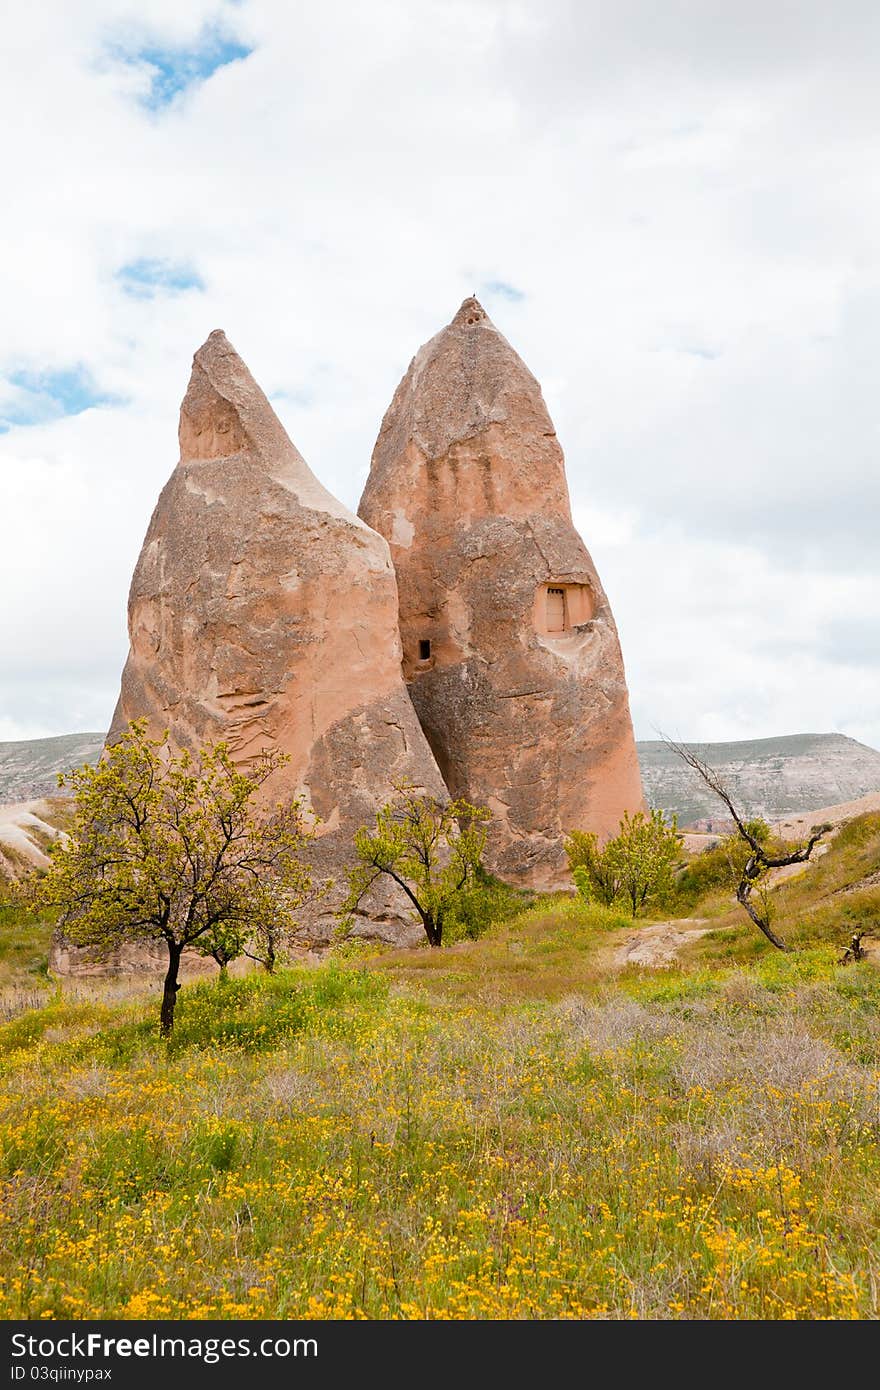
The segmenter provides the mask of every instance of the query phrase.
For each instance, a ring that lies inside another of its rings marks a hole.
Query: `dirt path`
[[[654,968],[667,966],[673,963],[681,947],[703,936],[713,927],[706,919],[684,918],[665,922],[648,923],[634,929],[614,951],[612,963],[615,969],[633,965]]]

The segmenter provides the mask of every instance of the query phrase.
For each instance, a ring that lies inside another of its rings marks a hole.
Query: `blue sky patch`
[[[481,286],[481,292],[487,296],[492,295],[502,298],[510,302],[522,302],[526,297],[525,293],[510,283],[498,279],[484,282]]]
[[[141,258],[123,265],[116,273],[116,278],[127,296],[137,299],[152,299],[161,294],[177,294],[191,289],[202,290],[206,287],[196,271],[188,265],[159,259]]]
[[[290,406],[300,409],[312,409],[316,403],[318,397],[313,389],[304,386],[300,388],[280,389],[269,393],[268,398],[273,405],[277,403],[282,406]]]
[[[247,58],[253,49],[215,28],[205,28],[194,43],[179,47],[166,46],[161,44],[142,44],[133,49],[117,44],[113,51],[115,57],[132,66],[146,66],[150,71],[151,80],[150,89],[139,98],[142,105],[153,111],[159,111],[167,107],[183,92],[206,81],[220,68]]]
[[[715,360],[721,355],[720,351],[701,345],[683,345],[676,350],[686,355],[710,361]]]
[[[7,374],[6,381],[14,389],[12,398],[0,407],[0,432],[6,432],[14,425],[23,426],[43,423],[66,416],[77,415],[91,408],[119,403],[119,399],[98,390],[89,372],[81,366],[53,372],[14,371]]]

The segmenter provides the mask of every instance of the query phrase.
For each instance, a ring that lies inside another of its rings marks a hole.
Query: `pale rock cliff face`
[[[715,744],[695,743],[688,745],[720,775],[739,809],[750,817],[759,816],[773,823],[794,815],[854,802],[880,789],[880,752],[841,734],[806,734]],[[733,827],[725,807],[698,776],[667,745],[657,740],[637,745],[644,783],[650,804],[678,816],[679,825],[721,830]]]
[[[572,524],[563,456],[538,383],[474,299],[468,299],[449,325],[419,351],[398,388],[382,425],[358,514],[389,541],[398,579],[404,672],[415,707],[451,794],[488,806],[494,814],[489,865],[507,879],[542,888],[568,883],[560,837],[573,828],[595,830],[604,838],[615,832],[623,812],[644,807],[619,639],[609,604],[589,554]]]
[[[328,936],[352,851],[352,835],[392,793],[392,783],[404,778],[441,799],[447,794],[402,680],[396,584],[387,542],[332,497],[314,477],[239,356],[221,332],[214,332],[196,354],[180,417],[180,460],[159,498],[133,577],[129,601],[130,650],[108,742],[117,740],[129,720],[146,716],[153,732],[169,728],[174,745],[193,749],[223,738],[237,763],[246,766],[262,749],[280,749],[291,757],[265,787],[267,801],[300,795],[321,822],[319,838],[307,851],[322,880],[335,879],[336,889],[312,911],[310,932],[319,939]],[[373,932],[399,938],[413,932],[404,902],[376,895],[367,906]]]
[[[94,763],[98,761],[104,742],[104,733],[79,733],[24,741],[0,742],[0,805],[54,795],[58,792],[58,772],[66,772],[87,762]]]

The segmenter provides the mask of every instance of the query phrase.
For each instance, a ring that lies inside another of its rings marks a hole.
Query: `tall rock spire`
[[[236,761],[245,766],[261,749],[278,748],[291,756],[266,787],[269,799],[301,794],[323,825],[310,854],[320,873],[342,882],[342,871],[352,856],[352,835],[390,795],[394,781],[405,779],[441,798],[446,792],[401,677],[397,590],[387,542],[325,491],[291,442],[265,396],[224,335],[215,331],[197,352],[180,416],[180,460],[160,496],[134,573],[129,600],[130,651],[108,742],[117,739],[130,719],[147,717],[154,732],[169,727],[174,744],[191,749],[223,737]],[[404,910],[373,900],[377,914],[399,930]],[[329,926],[333,893],[321,909]]]
[[[468,298],[448,326],[418,351],[383,420],[358,514],[389,541],[398,579],[404,672],[417,713],[450,791],[494,811],[492,867],[506,878],[543,888],[565,882],[561,837],[573,829],[596,830],[603,838],[616,831],[622,812],[644,806],[619,640],[609,604],[589,554],[572,524],[563,456],[538,383],[474,298]]]

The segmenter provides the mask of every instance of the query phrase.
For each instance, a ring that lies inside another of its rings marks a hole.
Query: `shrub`
[[[577,889],[587,902],[595,899],[609,906],[619,899],[628,902],[633,919],[650,900],[661,905],[670,898],[674,889],[673,869],[680,852],[680,839],[675,818],[668,824],[662,811],[654,810],[647,816],[642,812],[624,813],[617,836],[600,849],[597,837],[594,833],[572,832],[564,844]]]
[[[511,887],[480,868],[477,872],[473,886],[459,894],[453,902],[446,919],[446,941],[451,942],[464,939],[476,940],[494,924],[514,917],[530,906],[534,895]]]
[[[563,843],[575,884],[582,898],[587,901],[598,901],[610,906],[618,895],[619,885],[615,864],[607,859],[599,846],[598,836],[593,832],[585,832],[574,830]]]

